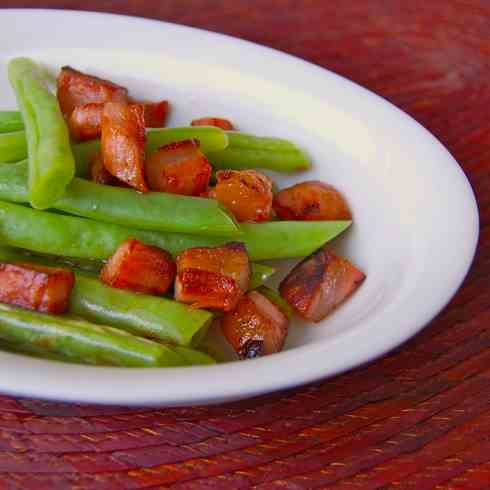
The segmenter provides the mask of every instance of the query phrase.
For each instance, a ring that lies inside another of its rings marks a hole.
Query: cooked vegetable
[[[262,137],[240,132],[227,132],[229,140],[229,146],[236,149],[239,148],[250,150],[259,150],[263,151],[267,150],[274,151],[300,151],[299,147],[290,141],[285,139],[272,137]]]
[[[304,260],[295,267],[281,283],[279,288],[281,296],[303,317],[314,322],[319,322],[356,290],[365,278],[365,274],[358,269],[346,259],[335,255],[325,246]]]
[[[177,300],[186,303],[190,303],[197,308],[214,308],[229,311],[233,310],[240,298],[249,287],[250,277],[250,265],[245,246],[241,243],[232,242],[220,247],[199,247],[187,249],[177,256],[177,275],[175,283],[175,296]]]
[[[197,139],[200,143],[201,150],[206,154],[209,152],[219,151],[227,147],[228,143],[228,137],[226,133],[220,129],[215,127],[185,127],[181,128],[158,128],[146,130],[146,152],[150,153],[156,150],[163,145],[189,139]],[[77,175],[83,177],[88,175],[89,162],[93,154],[100,151],[100,140],[91,140],[73,145],[72,149],[76,162],[76,169]],[[5,135],[0,134],[0,148],[5,146],[5,152],[10,151],[15,153],[15,160],[18,161],[27,158],[27,145],[25,139],[25,131],[21,137],[20,131],[13,142],[7,138],[1,143],[2,139]],[[4,161],[0,154],[0,162]],[[11,150],[10,145],[16,145]]]
[[[273,196],[272,191],[272,180],[268,177],[254,170],[246,170],[240,171],[226,170],[216,172],[216,186],[208,194],[209,198],[214,198],[220,202],[230,210],[239,222],[255,222],[268,221],[271,217]]]
[[[249,289],[255,289],[263,284],[275,273],[275,269],[267,265],[256,263],[251,263],[251,275],[250,280]]]
[[[282,298],[280,294],[275,290],[266,286],[261,286],[256,289],[258,293],[264,296],[270,301],[276,305],[289,320],[294,316],[294,310],[284,298]]]
[[[103,109],[103,105],[93,103],[75,107],[71,113],[67,121],[72,138],[77,141],[85,141],[100,138]]]
[[[194,309],[181,303],[165,298],[136,293],[107,286],[100,281],[95,274],[78,270],[76,266],[86,267],[86,264],[81,264],[64,259],[60,263],[75,269],[76,280],[70,296],[69,307],[69,313],[99,324],[107,324],[127,331],[136,335],[185,346],[198,345],[205,334],[214,316],[206,310]],[[35,256],[27,256],[19,251],[7,248],[0,248],[0,261],[15,263],[27,262],[42,265],[59,266],[58,259]]]
[[[30,344],[49,353],[60,354],[71,360],[96,365],[110,365],[126,367],[153,367],[176,366],[214,363],[212,359],[204,354],[190,349],[174,348],[149,340],[134,336],[123,331],[108,326],[96,325],[84,321],[34,312],[11,306],[0,304],[0,339],[15,345]]]
[[[158,150],[150,154],[146,160],[145,167],[146,176],[148,184],[151,190],[191,196],[198,196],[207,189],[211,174],[212,168],[206,157],[200,150],[198,140],[185,140],[179,142],[161,146]]]
[[[65,117],[69,117],[76,107],[83,106],[87,104],[103,104],[110,101],[127,101],[127,91],[125,88],[103,79],[77,71],[68,66],[62,67],[57,80],[57,95],[60,107]]]
[[[170,254],[166,251],[157,247],[144,244],[135,239],[130,239],[121,243],[117,249],[104,266],[101,271],[100,277],[102,281],[112,287],[130,290],[143,293],[159,295],[164,295],[172,285],[176,274],[176,266]]]
[[[131,189],[97,184],[83,179],[75,178],[68,187],[65,196],[53,204],[54,208],[73,214],[108,222],[145,229],[191,233],[207,235],[236,235],[240,233],[232,217],[221,204],[213,200],[156,192],[141,194],[135,192]],[[9,165],[0,165],[0,199],[23,203],[27,202],[26,175],[27,168],[25,162]]]
[[[10,82],[14,90],[26,129],[29,159],[29,200],[33,207],[43,209],[48,208],[64,194],[66,187],[71,181],[75,172],[75,164],[70,144],[68,131],[55,96],[49,92],[44,75],[38,66],[28,58],[15,58],[8,63],[8,70]]]
[[[0,261],[0,302],[11,304],[38,311],[50,313],[64,313],[67,309],[70,295],[74,282],[74,275],[70,270],[57,267],[47,267],[25,263],[19,263],[13,264]]]
[[[319,181],[306,181],[284,189],[275,194],[273,206],[276,213],[280,219],[287,220],[350,220],[352,217],[348,204],[340,192],[332,186]]]
[[[27,143],[24,131],[16,131],[14,132],[6,132],[0,135],[0,162],[16,162],[26,157],[27,153]]]
[[[146,139],[143,106],[139,104],[129,104],[125,102],[109,102],[104,105],[101,127],[101,153],[105,168],[115,177],[141,192],[148,192],[148,187],[146,183],[144,173],[145,151],[145,143]]]
[[[24,124],[20,112],[16,111],[0,111],[0,133],[13,132],[18,131],[24,129]]]
[[[159,102],[147,102],[143,103],[144,109],[144,114],[145,126],[148,128],[160,128],[164,126],[166,121],[169,109],[169,105],[168,101],[164,100]]]
[[[240,300],[235,310],[225,314],[222,320],[222,331],[228,341],[241,359],[253,358],[258,356],[271,354],[282,350],[288,331],[288,318],[276,305],[263,295],[255,291],[251,291]]]
[[[213,117],[206,117],[202,118],[196,119],[191,122],[191,126],[213,126],[218,127],[224,130],[233,130],[235,129],[232,123],[228,119]]]

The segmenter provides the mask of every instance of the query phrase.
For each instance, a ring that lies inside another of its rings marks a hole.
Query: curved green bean
[[[215,200],[160,192],[138,193],[131,189],[101,185],[84,179],[76,178],[67,186],[65,196],[53,203],[53,208],[73,214],[106,222],[137,227],[141,229],[201,234],[226,235],[239,235],[239,230],[233,218],[223,205]],[[26,182],[27,166],[24,161],[11,165],[0,165],[0,199],[23,203],[28,201],[28,194]]]
[[[138,337],[108,326],[92,324],[88,322],[65,317],[39,313],[7,305],[0,304],[0,339],[15,345],[29,344],[48,353],[59,354],[74,361],[97,365],[110,365],[126,367],[158,367],[179,366],[214,362],[211,358],[202,353],[195,352],[190,349],[180,350],[149,340]]]
[[[0,111],[0,133],[5,133],[17,131],[20,131],[24,129],[24,124],[20,112],[16,111]]]
[[[26,135],[29,160],[29,174],[28,178],[29,194],[29,200],[34,208],[45,209],[49,207],[64,194],[66,187],[71,181],[75,172],[75,163],[71,148],[68,129],[55,96],[48,90],[44,74],[38,66],[31,60],[27,58],[13,58],[8,65],[8,73],[10,82],[14,90],[26,129]]]

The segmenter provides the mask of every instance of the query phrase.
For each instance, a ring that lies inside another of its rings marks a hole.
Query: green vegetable
[[[281,295],[276,291],[266,286],[262,286],[257,289],[257,291],[271,301],[273,303],[286,315],[288,319],[292,318],[294,314],[294,310],[287,301],[283,299]]]
[[[201,234],[228,235],[237,235],[239,231],[232,216],[228,212],[225,207],[215,200],[160,192],[138,193],[131,189],[102,185],[76,177],[67,187],[65,196],[53,203],[54,208],[73,214],[102,221],[146,229]],[[27,202],[28,194],[26,182],[27,166],[25,161],[10,165],[0,165],[0,199],[23,203]]]
[[[16,111],[0,111],[0,133],[5,133],[23,130],[24,128],[24,124],[20,112]]]
[[[27,207],[0,201],[0,243],[40,253],[71,257],[101,260],[108,258],[116,249],[121,242],[129,238],[135,238],[145,243],[163,248],[174,255],[190,247],[203,246],[215,246],[227,243],[231,239],[224,237],[202,236],[144,231],[76,217],[38,211]],[[298,257],[308,255],[349,227],[351,221],[325,221],[295,222],[280,221],[260,224],[241,224],[243,233],[238,239],[246,244],[249,255],[252,260]]]
[[[41,209],[47,208],[63,196],[67,185],[71,182],[75,172],[75,163],[71,148],[68,129],[55,96],[48,90],[45,75],[33,61],[27,58],[15,58],[8,63],[8,73],[10,82],[15,92],[25,126],[29,160],[29,172],[28,181],[30,202],[33,207]]]
[[[238,170],[255,168],[262,169],[267,169],[278,172],[289,173],[304,170],[310,168],[310,161],[306,154],[300,150],[279,150],[236,148],[231,146],[223,150],[216,152],[208,153],[207,156],[214,167],[222,169],[233,169]]]
[[[204,354],[187,349],[183,350],[174,348],[149,340],[141,338],[111,327],[93,324],[83,321],[60,316],[49,315],[0,304],[0,339],[15,345],[29,344],[48,353],[60,354],[71,360],[96,365],[110,365],[126,367],[153,367],[176,366],[207,363],[214,363],[212,359]]]
[[[249,289],[254,289],[260,286],[272,276],[275,272],[274,268],[263,264],[255,263],[251,263],[251,277],[250,282]]]
[[[146,152],[149,153],[155,150],[162,145],[193,138],[200,141],[200,148],[204,153],[218,151],[227,147],[228,143],[228,138],[225,132],[219,128],[215,127],[182,127],[180,128],[155,128],[147,129],[146,135],[147,137],[146,148]],[[82,176],[87,176],[89,167],[90,159],[93,154],[100,150],[100,140],[94,140],[74,145],[73,150],[77,165],[77,175]]]
[[[290,141],[284,139],[271,137],[261,137],[240,132],[230,131],[225,132],[228,136],[229,146],[236,149],[241,148],[251,150],[289,151],[299,151],[299,147]]]
[[[24,131],[17,131],[15,132],[7,132],[0,135],[0,162],[14,162],[25,158],[27,151],[27,145]]]

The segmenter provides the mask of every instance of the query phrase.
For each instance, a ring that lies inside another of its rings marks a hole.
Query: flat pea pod
[[[227,235],[231,236],[240,234],[239,229],[230,213],[216,200],[159,192],[139,193],[131,189],[103,185],[75,177],[67,187],[65,196],[53,203],[53,208],[80,216],[142,229],[198,234]],[[26,161],[10,165],[0,165],[0,199],[23,203],[28,202],[28,192],[26,179],[27,169]]]
[[[188,349],[181,351],[159,343],[138,337],[108,326],[92,324],[88,322],[65,317],[39,313],[7,305],[0,304],[0,339],[15,345],[29,344],[48,353],[59,354],[73,361],[96,365],[106,365],[126,367],[166,367],[190,365],[196,363],[214,363],[212,359],[204,354],[196,352],[194,356],[192,350]]]
[[[253,262],[251,264],[251,275],[249,289],[255,289],[265,283],[275,272],[275,268],[267,265]]]
[[[71,147],[68,129],[58,104],[57,98],[48,89],[46,76],[37,64],[28,58],[20,58],[11,59],[8,64],[8,74],[11,85],[14,90],[25,128],[29,161],[28,185],[29,191],[29,200],[32,206],[39,209],[46,209],[63,196],[67,185],[71,182],[75,172],[75,163]]]
[[[0,133],[5,133],[17,131],[20,131],[24,129],[24,124],[20,112],[16,111],[0,111]]]

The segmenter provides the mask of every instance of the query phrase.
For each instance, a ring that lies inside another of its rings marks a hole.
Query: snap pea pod
[[[174,255],[190,247],[203,246],[215,246],[227,243],[230,239],[226,237],[199,236],[195,235],[144,231],[72,216],[43,212],[19,205],[0,201],[0,243],[40,253],[80,258],[104,260],[110,256],[121,242],[129,238],[135,238],[145,243],[163,248]],[[299,257],[309,255],[350,226],[351,221],[325,221],[293,222],[281,221],[259,224],[241,224],[242,234],[239,238],[247,247],[249,255],[252,260]]]
[[[308,157],[301,149],[274,150],[255,148],[242,148],[229,146],[225,149],[220,151],[207,153],[207,156],[214,167],[221,169],[233,169],[237,170],[246,169],[266,169],[278,172],[289,173],[306,170],[312,166]]]
[[[206,332],[213,318],[212,314],[205,310],[192,308],[187,305],[166,298],[142,294],[137,294],[130,291],[110,287],[101,282],[95,275],[74,268],[76,279],[75,284],[70,296],[69,313],[99,324],[105,324],[125,330],[135,335],[184,346],[197,345]],[[0,261],[12,263],[25,262],[53,266],[63,266],[60,262],[37,256],[28,256],[12,249],[0,247]]]
[[[275,273],[275,269],[267,265],[257,263],[253,262],[251,265],[251,275],[249,289],[254,289],[260,286],[265,282]]]
[[[64,194],[66,187],[71,181],[75,172],[75,163],[71,147],[67,125],[60,110],[56,96],[48,90],[45,76],[41,69],[31,60],[27,58],[13,58],[8,65],[8,74],[11,85],[15,93],[25,126],[29,161],[29,174],[28,178],[29,200],[32,206],[39,209],[45,209],[49,207]]]
[[[143,229],[201,234],[228,235],[238,235],[239,230],[234,220],[225,207],[215,200],[160,192],[138,193],[131,189],[101,185],[84,179],[76,178],[67,186],[65,196],[53,203],[53,208],[73,214],[111,223],[137,227]],[[28,202],[27,177],[27,165],[24,161],[9,165],[0,165],[0,199],[23,203]]]
[[[229,144],[228,146],[232,148],[242,148],[250,150],[254,149],[258,150],[285,151],[293,150],[298,151],[299,147],[289,140],[273,137],[262,137],[235,131],[227,131],[226,133],[228,137]]]
[[[6,132],[0,135],[0,162],[15,162],[25,158],[27,154],[27,143],[25,137],[25,133],[22,131],[16,131],[14,132]]]
[[[0,133],[5,133],[23,130],[24,126],[21,114],[17,111],[0,111]]]
[[[71,360],[96,365],[109,365],[125,367],[165,367],[207,363],[214,363],[212,359],[204,354],[187,349],[177,349],[150,340],[135,336],[109,326],[92,324],[88,322],[61,316],[50,315],[26,310],[12,306],[0,304],[0,339],[15,344],[29,344],[49,353],[60,354]]]

